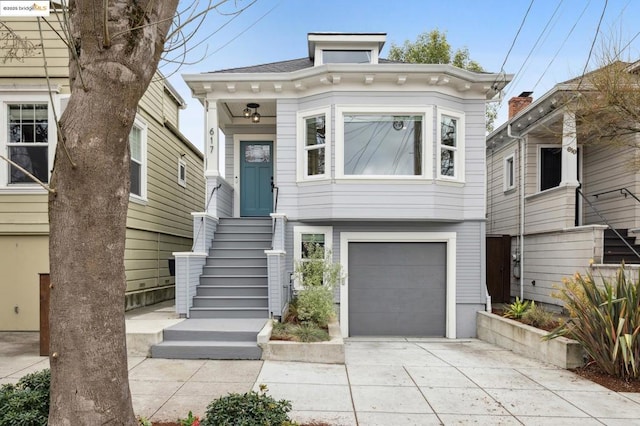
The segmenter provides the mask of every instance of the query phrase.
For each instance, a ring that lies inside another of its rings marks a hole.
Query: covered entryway
[[[447,281],[447,242],[348,242],[348,320],[349,336],[411,336],[442,337],[446,335]]]
[[[253,217],[268,216],[272,213],[273,201],[273,146],[272,142],[244,141],[240,145],[240,215],[244,217]]]

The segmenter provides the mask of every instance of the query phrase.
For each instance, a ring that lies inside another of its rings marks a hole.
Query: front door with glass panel
[[[247,217],[268,216],[272,212],[273,200],[273,154],[272,150],[273,146],[272,142],[255,142],[240,142],[240,216]]]

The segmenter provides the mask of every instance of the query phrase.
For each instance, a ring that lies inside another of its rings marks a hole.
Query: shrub
[[[304,342],[315,342],[326,341],[330,340],[329,333],[315,324],[311,323],[304,323],[293,328],[292,333],[296,338],[297,341]]]
[[[538,305],[536,305],[534,301],[531,301],[529,308],[524,313],[521,318],[521,322],[536,327],[541,328],[545,328],[557,325],[557,322],[553,314]]]
[[[517,296],[516,299],[512,304],[505,305],[505,310],[503,316],[509,318],[516,319],[520,319],[529,308],[529,302],[524,300],[520,300]]]
[[[49,411],[50,381],[50,371],[47,369],[41,371],[23,376],[16,384],[5,384],[0,387],[0,425],[32,426],[43,425],[47,425]]]
[[[593,360],[605,373],[625,379],[636,379],[640,377],[640,279],[635,282],[627,279],[623,263],[612,280],[602,278],[602,287],[596,284],[591,274],[584,276],[576,273],[573,279],[567,281],[556,296],[563,300],[572,317],[545,337],[549,339],[561,336],[566,336],[578,341]]]
[[[321,327],[325,327],[335,314],[333,303],[333,292],[329,287],[324,286],[307,287],[298,293],[297,300],[297,310],[298,320],[302,322],[312,322]]]
[[[267,389],[265,385],[260,385],[260,392],[252,391],[244,394],[232,393],[211,402],[207,408],[205,416],[200,423],[201,426],[254,426],[258,425],[273,426],[290,425],[291,423],[287,413],[291,411],[291,403],[286,400],[277,401],[272,397],[267,394]]]

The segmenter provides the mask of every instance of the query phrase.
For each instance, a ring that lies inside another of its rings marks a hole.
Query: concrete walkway
[[[272,396],[291,400],[294,407],[293,418],[299,421],[322,420],[334,425],[436,425],[440,424],[533,425],[640,425],[640,393],[615,393],[567,371],[523,357],[478,340],[458,341],[409,339],[363,340],[351,339],[346,342],[346,365],[338,365],[259,361],[170,360],[129,357],[130,383],[136,413],[155,420],[174,420],[187,414],[189,410],[201,416],[210,401],[229,392],[246,392],[266,383]],[[38,356],[37,333],[0,333],[0,383],[16,382],[24,374],[48,367],[48,358]]]

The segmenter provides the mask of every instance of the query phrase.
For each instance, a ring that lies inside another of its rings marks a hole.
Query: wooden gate
[[[486,236],[486,279],[488,291],[492,299],[492,303],[506,303],[510,302],[511,256],[511,237],[508,235],[501,235],[497,236]]]
[[[45,356],[49,355],[49,316],[50,294],[50,274],[40,274],[40,356]]]

